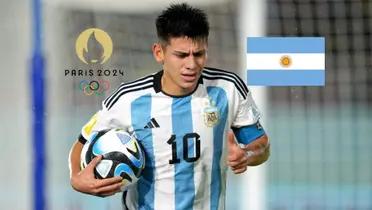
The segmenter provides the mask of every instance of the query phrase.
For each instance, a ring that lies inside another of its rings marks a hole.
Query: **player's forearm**
[[[249,148],[247,152],[247,153],[249,156],[248,165],[251,166],[256,166],[261,164],[268,160],[268,159],[270,155],[270,148],[269,141],[267,135],[264,135],[255,141],[255,144],[253,148]]]
[[[268,160],[268,159],[270,155],[270,150],[268,146],[263,153],[250,158],[248,165],[251,166],[256,166],[261,164]]]
[[[70,179],[73,175],[74,175],[80,172],[80,154],[83,147],[83,144],[78,141],[76,141],[73,145],[70,152],[69,159]]]

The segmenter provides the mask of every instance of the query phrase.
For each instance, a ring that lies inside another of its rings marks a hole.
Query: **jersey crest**
[[[209,102],[206,108],[205,107],[203,111],[204,118],[204,122],[206,126],[211,127],[215,126],[219,121],[219,111],[217,107],[215,106],[215,102],[210,99],[209,98]]]

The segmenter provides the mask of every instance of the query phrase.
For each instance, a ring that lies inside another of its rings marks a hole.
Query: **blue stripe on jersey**
[[[183,137],[189,133],[193,133],[192,115],[191,106],[191,96],[181,98],[174,98],[172,104],[172,120],[173,134],[176,134],[177,156],[181,159],[180,163],[174,164],[175,170],[175,210],[192,210],[195,196],[194,177],[194,165],[192,162],[188,162],[183,158]],[[188,151],[194,150],[195,144],[188,144]]]
[[[222,182],[221,177],[221,173],[220,162],[222,153],[224,136],[226,135],[225,130],[226,123],[228,110],[228,100],[225,92],[222,88],[216,87],[208,87],[207,90],[208,94],[211,98],[213,102],[215,102],[217,107],[219,111],[219,123],[214,127],[213,132],[213,143],[214,141],[213,158],[211,176],[210,193],[211,191],[210,200],[210,210],[218,210],[219,206],[219,200],[221,192],[221,184]]]
[[[137,138],[142,145],[145,149],[145,167],[142,173],[142,177],[138,181],[137,185],[138,195],[138,209],[141,210],[154,209],[154,171],[155,161],[153,147],[153,139],[151,131],[149,133],[149,129],[144,129],[144,127],[151,118],[151,94],[146,95],[142,96],[132,102],[131,107],[131,113],[132,125],[136,134]]]

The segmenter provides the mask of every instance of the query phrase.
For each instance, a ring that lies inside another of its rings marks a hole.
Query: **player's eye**
[[[198,51],[194,53],[193,54],[194,57],[200,57],[205,56],[206,52],[206,50],[201,50],[199,51]]]
[[[179,58],[185,58],[189,55],[188,54],[184,53],[176,53],[178,54],[174,54]]]
[[[202,52],[198,52],[193,54],[195,58],[196,57],[200,57],[204,56],[205,52],[203,50]]]

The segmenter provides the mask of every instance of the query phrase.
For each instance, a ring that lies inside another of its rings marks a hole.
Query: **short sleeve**
[[[104,104],[103,102],[102,104],[102,109],[100,110],[92,116],[88,122],[83,126],[80,134],[78,139],[81,143],[85,144],[85,142],[89,141],[90,135],[95,132],[101,131],[107,129],[115,128],[119,128],[126,129],[126,127],[120,119],[120,113],[118,113],[118,109],[112,109],[108,110]]]
[[[91,133],[92,133],[92,129],[93,129],[97,122],[97,117],[99,112],[97,112],[97,113],[93,115],[87,123],[82,127],[81,132],[78,139],[82,144],[85,144],[88,140]]]
[[[257,106],[252,97],[251,92],[248,92],[245,98],[239,96],[239,99],[236,114],[235,112],[235,117],[232,123],[232,128],[236,137],[238,142],[244,144],[248,144],[265,134],[265,132],[261,125],[259,121],[261,114]]]
[[[255,124],[260,119],[261,115],[261,114],[256,105],[252,97],[250,92],[249,91],[245,98],[241,97],[242,96],[238,97],[238,102],[237,111],[235,112],[235,116],[232,123],[232,127],[235,128],[239,128],[241,127]]]

